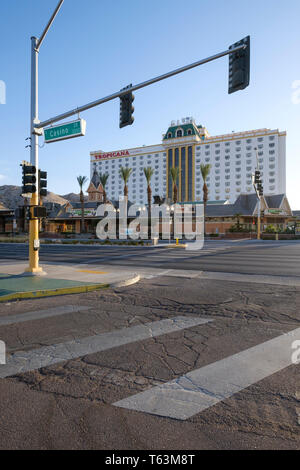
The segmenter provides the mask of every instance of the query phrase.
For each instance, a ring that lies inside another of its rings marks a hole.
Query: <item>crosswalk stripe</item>
[[[53,317],[65,314],[72,313],[89,310],[91,307],[80,306],[66,305],[67,306],[56,307],[48,309],[37,311],[27,312],[23,314],[19,314],[0,317],[0,326],[6,326],[12,324],[19,323]]]
[[[114,403],[114,406],[180,420],[185,420],[206,409],[230,397],[236,393],[291,365],[292,361],[292,345],[294,341],[300,338],[300,328],[293,331],[234,355],[191,372],[165,384],[156,386],[137,394]]]
[[[166,319],[126,328],[93,336],[44,347],[25,352],[20,351],[13,354],[9,357],[6,365],[0,366],[0,378],[6,378],[18,374],[38,369],[63,362],[114,348],[131,343],[175,332],[188,328],[208,323],[213,321],[197,317],[187,317],[180,316],[170,319]]]

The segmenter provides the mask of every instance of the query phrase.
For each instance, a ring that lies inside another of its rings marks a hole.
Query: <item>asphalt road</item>
[[[280,242],[270,241],[248,241],[236,242],[210,241],[205,243],[204,248],[198,251],[187,251],[183,249],[175,249],[164,247],[154,248],[156,247],[93,246],[83,245],[79,246],[73,245],[42,245],[40,253],[40,260],[46,262],[85,264],[96,264],[127,267],[171,269],[180,270],[218,272],[229,273],[256,274],[278,276],[300,276],[300,241],[284,241]],[[26,260],[28,249],[26,245],[12,244],[0,244],[0,263],[5,264],[7,260]]]
[[[0,366],[0,449],[44,449],[163,450],[240,449],[300,449],[300,396],[299,365],[291,362],[294,341],[300,340],[300,287],[283,286],[161,276],[147,280],[130,287],[54,298],[23,301],[0,305],[0,339],[6,343],[8,364]]]

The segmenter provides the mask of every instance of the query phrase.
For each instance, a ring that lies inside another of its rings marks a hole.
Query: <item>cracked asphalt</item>
[[[31,351],[43,347],[141,325],[182,316],[206,319],[210,322],[137,341],[28,372],[19,374],[0,380],[0,449],[91,449],[118,450],[265,449],[300,449],[298,417],[300,389],[299,365],[292,365],[254,384],[184,421],[117,407],[113,403],[180,377],[189,372],[263,343],[300,327],[300,288],[296,287],[163,276],[142,281],[134,286],[69,296],[23,301],[0,305],[0,318],[15,315],[69,305],[76,305],[76,309],[65,314],[0,326],[0,338],[6,343],[8,357],[18,351]],[[89,308],[81,311],[80,306]]]

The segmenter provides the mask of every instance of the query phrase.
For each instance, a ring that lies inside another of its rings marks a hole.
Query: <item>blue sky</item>
[[[252,41],[251,87],[233,95],[227,95],[228,57],[224,58],[135,92],[135,124],[129,127],[119,130],[119,101],[115,100],[81,114],[87,121],[87,132],[85,137],[44,146],[40,151],[40,167],[48,172],[49,189],[59,194],[78,191],[76,176],[89,174],[89,152],[93,150],[111,150],[159,143],[171,120],[191,115],[213,135],[267,127],[287,131],[287,194],[293,209],[300,209],[299,177],[300,173],[299,129],[300,119],[300,94],[292,86],[294,82],[300,89],[300,41],[299,28],[300,6],[299,0],[263,0],[191,0],[187,3],[177,0],[116,0],[112,2],[97,0],[66,0],[40,51],[40,119],[44,120],[50,117],[112,93],[131,83],[138,83],[173,69],[224,50],[231,44],[250,33]],[[2,0],[0,8],[0,79],[7,84],[6,105],[0,105],[0,184],[21,184],[20,161],[30,158],[24,139],[29,136],[30,76],[30,37],[41,33],[59,0]]]

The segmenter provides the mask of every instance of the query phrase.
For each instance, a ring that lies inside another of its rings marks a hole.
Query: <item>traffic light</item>
[[[34,206],[30,207],[30,219],[32,220],[38,218],[38,219],[47,217],[47,210],[45,207],[41,206]]]
[[[256,170],[255,173],[255,181],[254,179],[255,184],[259,184],[260,180],[261,174],[259,170]]]
[[[229,49],[233,49],[242,45],[246,46],[245,48],[238,51],[229,55],[229,94],[242,90],[249,86],[250,78],[250,36],[247,37],[236,43],[230,46]]]
[[[134,100],[134,96],[132,92],[130,92],[120,97],[120,128],[122,128],[129,125],[132,125],[134,121],[133,112],[134,112],[134,108],[132,104]],[[132,87],[132,85],[129,85],[129,86],[120,91],[122,91]]]
[[[40,196],[45,197],[46,197],[48,193],[47,188],[47,172],[39,170],[39,188]]]
[[[36,193],[36,167],[34,166],[23,164],[22,167],[22,194],[32,194]]]

